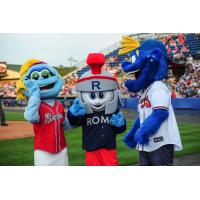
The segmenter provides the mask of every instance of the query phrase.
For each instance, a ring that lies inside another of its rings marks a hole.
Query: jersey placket
[[[60,142],[60,120],[61,119],[56,119],[56,122],[58,120],[58,124],[57,128],[58,134],[58,145],[59,151],[61,149]],[[58,103],[56,102],[57,103],[56,106],[56,114],[58,117],[59,112],[58,114]]]
[[[54,129],[55,133],[56,147],[56,153],[58,151],[58,147],[57,134],[57,124],[56,120],[52,120],[54,121],[55,128]],[[55,115],[55,114],[53,110],[53,108],[51,108],[48,104],[46,105],[43,104],[43,106],[47,108],[53,115],[54,117]],[[56,102],[55,101],[55,103],[56,103]]]

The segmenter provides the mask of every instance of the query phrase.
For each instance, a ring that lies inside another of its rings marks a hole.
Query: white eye
[[[102,99],[106,96],[105,95],[103,92],[99,92],[98,94],[98,98],[101,99]]]
[[[91,92],[90,94],[89,92],[89,97],[94,100],[97,96],[95,92]]]
[[[132,57],[132,62],[133,64],[136,60],[136,56],[134,54]]]

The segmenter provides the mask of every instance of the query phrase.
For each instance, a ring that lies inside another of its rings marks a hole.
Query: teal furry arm
[[[63,122],[63,129],[66,130],[73,128],[72,127],[70,124],[68,119],[67,118],[66,116]]]
[[[28,105],[25,110],[24,114],[24,118],[28,121],[32,123],[38,123],[40,120],[39,112],[40,102],[41,104],[40,95],[40,91],[37,85],[34,81],[30,80],[29,80],[25,82],[25,84],[28,89],[30,96],[30,98],[28,102]]]

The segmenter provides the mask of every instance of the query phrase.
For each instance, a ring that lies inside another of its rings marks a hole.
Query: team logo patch
[[[143,107],[150,108],[151,106],[151,104],[148,98],[148,97],[149,96],[145,97],[139,101],[139,102],[141,106],[141,108],[145,108]]]
[[[161,136],[159,137],[153,138],[154,142],[155,143],[160,142],[164,140],[163,136]]]
[[[45,120],[44,124],[48,124],[54,120],[60,119],[63,118],[63,115],[61,114],[52,115],[51,113],[45,113]]]

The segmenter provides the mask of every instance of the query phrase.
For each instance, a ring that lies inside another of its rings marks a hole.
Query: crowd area
[[[185,61],[186,59],[186,53],[189,52],[190,52],[189,46],[186,43],[186,36],[184,34],[180,33],[176,37],[169,34],[167,37],[163,37],[162,40],[163,43],[166,47],[168,55],[174,59],[175,61],[179,61],[180,60]]]
[[[9,83],[4,83],[0,84],[0,92],[4,94],[4,97],[16,97],[16,82],[9,82],[11,83],[7,82]]]
[[[172,70],[169,71],[168,79],[163,80],[167,87],[170,89],[172,98],[198,97],[200,97],[200,60],[194,60],[190,53],[190,49],[186,44],[186,36],[180,33],[176,36],[168,35],[167,37],[163,37],[162,41],[165,45],[169,56],[173,58],[177,62],[186,62],[186,73],[177,80],[174,75]],[[118,79],[120,89],[122,97],[136,97],[140,94],[133,94],[128,92],[124,86],[124,82],[127,78],[121,67],[121,62],[125,60],[129,60],[129,56],[124,56],[124,58],[120,58],[116,55],[111,55],[106,58],[106,63],[103,68],[103,69],[110,72],[114,77]],[[17,101],[14,99],[16,96],[16,82],[6,83],[0,84],[0,92],[3,93],[3,97],[9,99],[3,102],[5,106],[12,106],[17,105],[22,106],[26,105],[24,101]],[[73,74],[64,79],[65,82],[59,96],[68,97],[72,97],[76,95],[75,85],[78,78],[77,72]],[[200,38],[200,34],[196,36]]]

